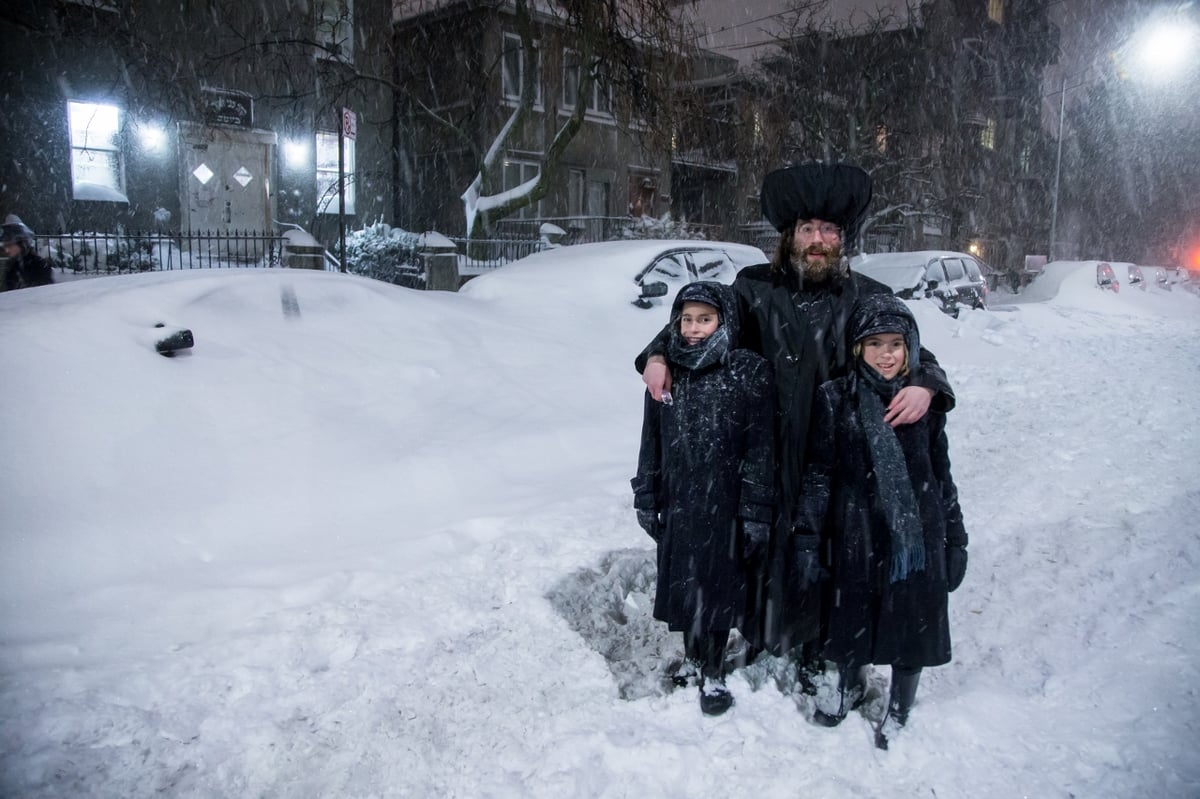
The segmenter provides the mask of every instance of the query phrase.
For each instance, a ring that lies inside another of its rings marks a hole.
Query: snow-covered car
[[[630,287],[624,298],[642,309],[667,302],[678,289],[687,283],[699,280],[714,280],[729,285],[741,268],[769,261],[762,250],[751,245],[719,241],[673,240],[625,240],[619,241],[581,244],[549,249],[527,256],[467,282],[462,290],[469,294],[482,291],[492,277],[507,281],[530,275],[547,281],[566,270],[585,268],[589,264],[605,264],[614,272],[625,276]]]
[[[980,309],[986,308],[988,295],[987,275],[991,270],[985,263],[968,254],[951,251],[929,250],[858,255],[851,260],[851,269],[880,281],[891,288],[899,296],[906,299],[927,297],[936,298],[944,312],[957,317],[960,305]]]

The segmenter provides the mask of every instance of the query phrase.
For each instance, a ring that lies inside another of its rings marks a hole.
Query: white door
[[[270,168],[275,138],[273,133],[191,126],[181,129],[180,147],[181,151],[184,229],[192,232],[209,231],[271,231],[273,214],[270,184]],[[256,257],[260,252],[246,252],[247,257]]]

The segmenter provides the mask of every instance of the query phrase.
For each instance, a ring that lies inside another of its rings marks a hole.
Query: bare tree
[[[582,129],[597,88],[612,99],[614,118],[627,130],[635,129],[642,141],[661,143],[669,140],[673,85],[686,63],[691,41],[677,22],[671,0],[561,0],[552,3],[533,0],[500,0],[489,4],[508,21],[519,38],[521,64],[519,100],[498,126],[488,117],[496,98],[487,88],[495,85],[508,53],[492,55],[478,48],[459,51],[470,67],[463,72],[468,87],[449,85],[445,74],[433,74],[446,60],[421,53],[400,64],[407,72],[400,80],[416,116],[444,131],[473,164],[475,174],[461,197],[469,235],[478,236],[490,229],[492,223],[541,200],[556,183],[564,153]],[[539,70],[533,66],[542,59],[542,36],[551,34],[570,50],[574,100],[560,104],[561,92],[546,91],[537,110]],[[505,192],[498,162],[506,151],[523,148],[538,162],[537,176]],[[474,42],[482,36],[461,26],[454,33]],[[446,44],[447,35],[437,34],[434,42]],[[541,139],[538,146],[530,147],[529,141]]]

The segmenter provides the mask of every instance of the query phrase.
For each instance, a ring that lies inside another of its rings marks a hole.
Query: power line
[[[822,5],[822,0],[815,0],[813,2],[787,9],[783,11],[761,17],[736,24],[722,27],[715,30],[699,34],[694,37],[693,41],[701,38],[735,30],[739,28],[765,21],[791,15],[815,6]]]

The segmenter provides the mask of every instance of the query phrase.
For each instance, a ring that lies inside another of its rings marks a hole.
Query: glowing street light
[[[1193,55],[1200,40],[1200,34],[1195,23],[1180,13],[1172,13],[1155,19],[1138,31],[1118,52],[1118,61],[1129,64],[1133,74],[1142,79],[1160,83],[1175,78],[1194,62]]]

